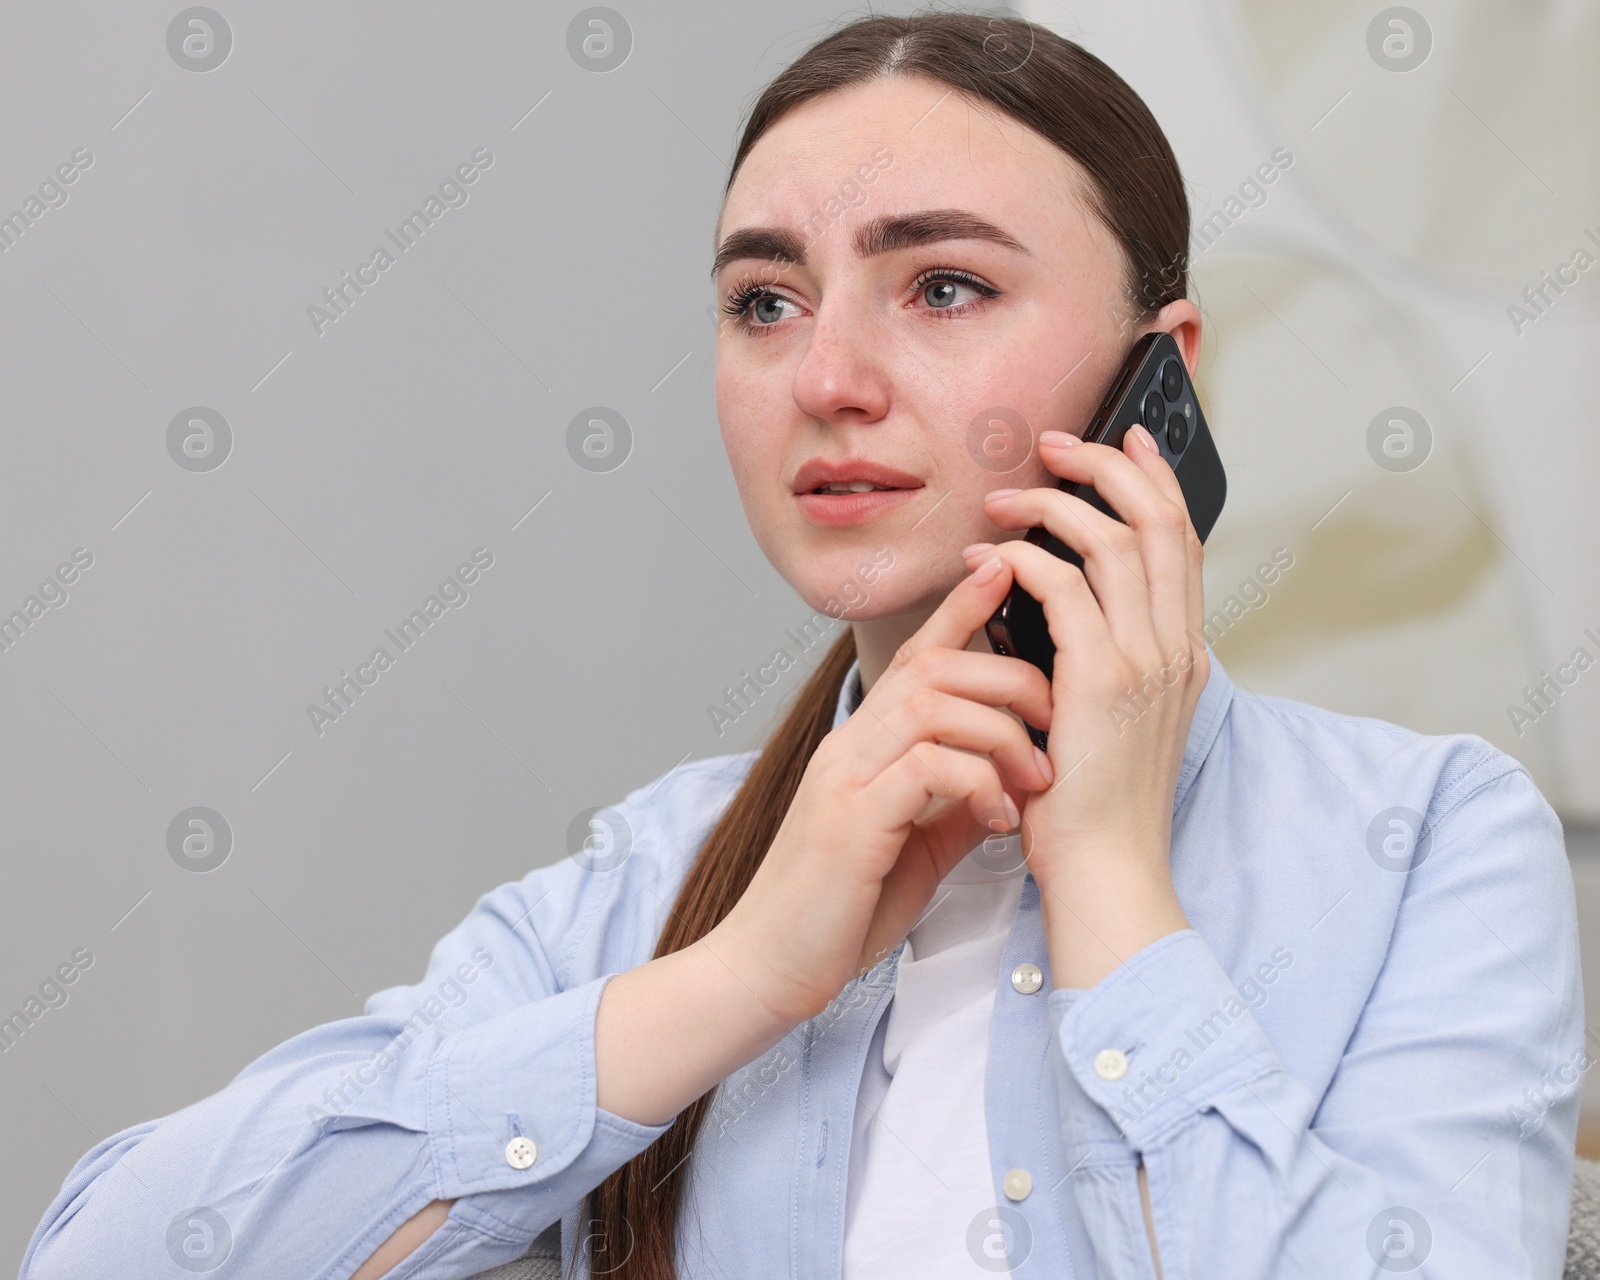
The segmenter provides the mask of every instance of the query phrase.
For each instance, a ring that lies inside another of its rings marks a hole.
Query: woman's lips
[[[902,489],[879,490],[842,494],[806,493],[795,495],[803,516],[815,524],[841,526],[863,523],[905,504],[921,489]]]

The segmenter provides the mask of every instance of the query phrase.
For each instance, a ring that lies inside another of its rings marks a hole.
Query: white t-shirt
[[[895,1274],[933,1280],[993,1276],[968,1253],[968,1226],[997,1203],[984,1111],[987,1050],[1002,953],[1019,904],[1025,867],[1015,850],[1017,835],[979,846],[952,869],[911,932],[898,965],[895,994],[869,1049],[855,1114],[847,1183],[843,1280],[878,1280]]]

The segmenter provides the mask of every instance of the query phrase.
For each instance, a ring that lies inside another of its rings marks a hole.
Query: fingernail
[[[979,566],[972,574],[972,580],[975,585],[985,585],[995,577],[1003,566],[1002,558],[996,554]]]
[[[1039,440],[1040,444],[1061,447],[1070,447],[1081,443],[1081,438],[1070,433],[1054,430],[1047,430],[1040,433]]]
[[[1037,762],[1047,785],[1053,782],[1054,775],[1052,766],[1048,756],[1043,750],[1035,746],[1034,750]]]
[[[985,501],[993,500],[1007,497],[1021,492],[1020,488],[1003,488],[988,492],[985,496]]]
[[[1003,792],[1003,806],[1007,816],[1010,828],[1020,827],[1021,822],[1021,816],[1014,801],[1009,794]]]
[[[1151,452],[1158,454],[1159,449],[1151,433],[1141,424],[1135,423],[1129,428],[1129,434],[1134,435],[1138,442]]]
[[[977,542],[965,548],[961,553],[962,559],[969,559],[980,552],[992,549],[996,544],[989,542]]]

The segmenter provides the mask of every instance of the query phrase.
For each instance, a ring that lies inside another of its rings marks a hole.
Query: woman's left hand
[[[987,500],[985,513],[1002,528],[1044,527],[1084,558],[1083,570],[1018,537],[969,557],[973,565],[999,554],[1023,589],[1041,602],[1056,650],[1048,752],[1056,781],[1045,791],[1031,794],[1022,808],[1022,849],[1039,888],[1055,987],[1088,988],[1146,945],[1188,925],[1172,884],[1170,861],[1172,808],[1193,712],[1211,669],[1203,638],[1202,549],[1174,473],[1141,426],[1128,431],[1122,450],[1049,431],[1040,438],[1041,458],[1055,475],[1091,485],[1125,520],[1121,523],[1055,487],[1026,489]]]

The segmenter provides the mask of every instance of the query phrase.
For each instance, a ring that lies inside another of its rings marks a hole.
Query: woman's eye
[[[789,300],[762,288],[752,286],[734,290],[723,307],[724,313],[738,329],[746,333],[756,333],[771,327],[784,318],[781,308],[792,304]]]
[[[927,275],[918,286],[917,293],[928,305],[928,309],[944,318],[954,315],[965,315],[997,295],[997,291],[962,273],[947,273]],[[976,294],[977,298],[958,302],[958,294],[963,290]]]
[[[784,318],[782,307],[789,305],[788,300],[774,294],[765,294],[756,297],[750,305],[750,309],[757,322],[763,325],[773,325]]]

